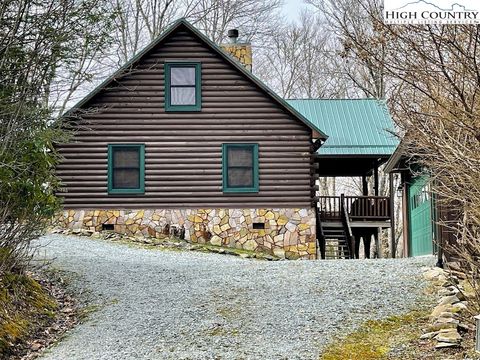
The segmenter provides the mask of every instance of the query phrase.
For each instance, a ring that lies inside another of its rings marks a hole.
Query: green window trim
[[[164,66],[165,82],[165,112],[196,112],[201,111],[201,63],[197,62],[166,62]],[[171,68],[174,67],[192,67],[192,65],[195,69],[195,105],[171,105]]]
[[[108,194],[144,194],[145,190],[145,144],[108,144]],[[118,148],[128,148],[132,149],[137,148],[139,152],[139,188],[113,188],[113,170],[114,172],[113,163],[113,151]]]
[[[259,147],[257,143],[223,143],[222,146],[222,168],[223,190],[224,193],[259,193]],[[252,176],[253,180],[253,187],[230,187],[228,184],[228,149],[233,147],[240,148],[247,148],[252,149],[252,168],[253,172]]]

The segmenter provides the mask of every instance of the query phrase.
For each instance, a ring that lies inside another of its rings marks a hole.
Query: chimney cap
[[[239,36],[239,32],[238,29],[229,29],[227,35],[232,43],[236,43]]]

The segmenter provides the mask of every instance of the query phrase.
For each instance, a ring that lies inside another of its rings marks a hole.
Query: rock
[[[438,295],[441,296],[450,296],[455,295],[459,292],[456,288],[452,286],[448,286],[448,287],[440,289],[438,292]]]
[[[452,343],[457,344],[460,342],[462,338],[458,331],[454,329],[450,329],[446,331],[440,331],[435,337],[436,340],[442,343]]]
[[[463,312],[462,311],[467,309],[467,307],[466,302],[460,302],[453,305],[451,311],[457,313]]]
[[[286,251],[285,254],[285,258],[288,259],[292,260],[296,260],[300,258],[300,255],[298,253],[290,251]]]
[[[463,323],[459,323],[458,325],[458,329],[466,332],[471,331],[475,331],[475,327],[468,324]]]
[[[303,231],[308,229],[311,227],[307,224],[300,224],[299,223],[298,228],[299,231]]]
[[[214,233],[218,235],[220,235],[222,231],[219,225],[214,225],[213,230]]]
[[[215,235],[210,239],[210,243],[213,245],[217,246],[221,246],[222,244],[222,238],[218,237],[220,236]]]
[[[452,305],[457,303],[461,301],[460,300],[456,295],[452,295],[450,296],[446,296],[440,299],[439,305]]]
[[[439,316],[438,318],[457,318],[458,316],[458,314],[451,312],[442,312]]]
[[[297,231],[296,230],[296,225],[290,222],[289,222],[284,226],[286,227],[288,231],[293,232]]]
[[[459,345],[455,343],[442,342],[440,342],[436,344],[435,348],[438,349],[454,347],[456,347]]]
[[[275,216],[273,212],[269,211],[265,214],[265,218],[268,220],[272,220],[275,219]]]
[[[242,258],[250,258],[250,254],[244,253],[240,253],[239,257],[240,256]]]
[[[459,320],[455,319],[451,317],[438,317],[430,327],[429,326],[430,331],[436,331],[448,329],[456,329],[459,323],[460,323]]]
[[[438,280],[438,279],[441,275],[444,276],[444,270],[440,268],[433,268],[431,269],[430,269],[425,272],[424,272],[423,276],[426,280],[431,281]]]
[[[424,340],[427,339],[431,339],[436,336],[439,332],[437,331],[433,331],[435,332],[429,332],[424,334],[420,336],[420,339]]]
[[[41,349],[42,348],[42,344],[38,342],[35,342],[31,344],[30,349],[33,351],[37,351]]]
[[[243,246],[244,249],[250,251],[254,251],[257,245],[256,241],[252,239],[253,240],[248,240]]]
[[[445,304],[447,305],[437,305],[432,312],[430,316],[430,318],[438,318],[440,315],[441,314],[445,312],[449,312],[452,310],[453,306],[449,304]]]
[[[273,252],[276,257],[281,258],[285,258],[285,250],[280,248],[274,248]]]
[[[453,329],[455,330],[457,327],[459,323],[459,321],[458,320],[450,319],[454,321],[437,321],[432,325],[429,326],[429,330],[433,332],[434,331],[446,330]]]

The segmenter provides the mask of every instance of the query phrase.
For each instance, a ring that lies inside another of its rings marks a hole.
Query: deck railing
[[[344,204],[347,213],[352,221],[364,220],[368,221],[383,220],[389,220],[391,217],[390,200],[388,197],[372,196],[319,196],[319,206],[320,217],[324,220],[340,220],[341,216],[342,204]]]

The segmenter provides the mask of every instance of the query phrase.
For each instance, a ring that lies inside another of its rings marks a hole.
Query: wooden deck
[[[322,221],[340,221],[342,216],[342,205],[344,208],[346,213],[352,223],[358,221],[367,222],[382,222],[389,221],[391,217],[390,201],[389,197],[371,196],[319,196],[318,208],[319,214]]]
[[[359,241],[361,237],[369,244],[372,235],[378,240],[378,228],[390,228],[392,224],[392,218],[391,199],[388,197],[372,196],[320,196],[318,201],[317,212],[317,238],[322,259],[328,258],[327,249],[327,241],[334,241],[338,249],[338,254],[342,254],[342,258],[359,258]],[[370,257],[369,246],[366,252],[366,257]]]

